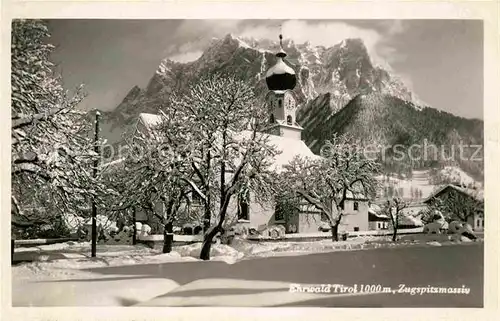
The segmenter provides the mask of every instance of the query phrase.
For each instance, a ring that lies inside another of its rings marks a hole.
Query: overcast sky
[[[66,87],[72,87],[85,82],[89,96],[82,106],[87,109],[94,108],[105,110],[114,109],[134,85],[145,87],[163,58],[167,57],[180,61],[195,60],[214,37],[222,37],[229,33],[237,36],[276,39],[282,25],[283,34],[297,43],[308,41],[313,45],[331,46],[346,38],[363,38],[373,60],[377,63],[390,66],[394,73],[400,76],[419,98],[432,106],[465,117],[483,119],[483,22],[476,20],[289,20],[285,21],[273,20],[51,20],[49,26],[52,35],[51,42],[58,47],[52,58],[62,72]]]

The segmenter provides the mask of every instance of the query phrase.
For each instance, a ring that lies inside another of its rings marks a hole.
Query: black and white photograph
[[[477,19],[155,19],[14,18],[10,22],[10,149],[10,261],[12,307],[171,307],[484,308],[485,230],[493,213],[485,211],[484,21]]]

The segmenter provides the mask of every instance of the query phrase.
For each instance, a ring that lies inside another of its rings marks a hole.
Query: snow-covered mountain
[[[267,92],[264,78],[266,70],[276,62],[275,54],[279,48],[279,43],[267,40],[243,39],[229,35],[221,39],[213,39],[211,44],[195,62],[181,63],[166,59],[160,62],[157,70],[145,88],[133,87],[118,107],[113,111],[106,114],[106,132],[111,142],[118,139],[123,128],[141,112],[155,113],[165,103],[165,97],[174,91],[184,90],[201,76],[215,72],[224,72],[239,76],[255,87],[257,95],[264,96]],[[360,94],[374,91],[389,94],[408,101],[414,101],[414,95],[397,77],[381,67],[373,64],[361,39],[347,39],[332,47],[313,46],[309,43],[296,44],[291,40],[284,40],[283,46],[288,55],[286,60],[299,76],[295,90],[303,109],[310,105],[314,105],[315,101],[328,99],[331,113],[338,111],[354,97]]]
[[[294,90],[297,95],[299,105],[297,120],[304,129],[303,138],[313,151],[317,152],[320,141],[335,132],[353,132],[364,136],[359,139],[384,144],[405,143],[415,141],[407,137],[425,138],[434,143],[448,143],[448,139],[442,141],[439,137],[447,137],[475,143],[482,142],[482,121],[470,120],[443,113],[423,105],[397,75],[373,62],[363,41],[359,39],[346,39],[332,47],[313,46],[309,43],[298,44],[286,39],[282,44],[287,54],[286,61],[297,75],[297,85]],[[265,81],[265,73],[276,61],[275,53],[279,50],[279,43],[275,41],[238,38],[229,34],[221,39],[213,39],[210,45],[197,60],[185,64],[167,59],[162,60],[145,89],[134,86],[115,110],[104,114],[103,135],[112,143],[117,142],[136,120],[139,113],[156,113],[167,105],[168,97],[174,92],[181,93],[203,76],[218,72],[235,75],[253,86],[258,97],[264,98],[268,91]]]

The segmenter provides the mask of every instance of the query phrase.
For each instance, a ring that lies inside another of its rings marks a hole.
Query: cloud
[[[386,35],[392,36],[397,35],[402,33],[407,29],[407,25],[404,20],[382,20],[381,22],[380,20],[380,25],[382,28],[382,32]]]
[[[361,27],[348,22],[338,21],[296,20],[288,20],[283,22],[281,29],[284,37],[293,39],[297,43],[302,43],[309,42],[313,45],[319,45],[327,47],[333,46],[348,38],[358,38],[362,39],[374,63],[378,64],[390,69],[388,61],[392,61],[391,56],[397,56],[395,51],[386,40],[392,36],[403,32],[404,28],[403,24],[399,21],[395,20],[381,22],[380,28]],[[276,40],[280,30],[280,22],[248,26],[236,34],[240,36],[259,39],[267,39]]]
[[[395,49],[394,43],[395,39],[403,34],[407,31],[408,27],[406,23],[402,20],[388,20],[381,23],[382,28],[381,33],[382,34],[381,41],[376,45],[375,52],[387,62],[385,68],[390,69],[390,64],[397,63],[403,61],[407,57],[402,53]]]
[[[302,43],[309,42],[313,45],[319,45],[327,47],[333,46],[348,38],[358,38],[362,39],[374,63],[390,70],[390,63],[403,59],[391,44],[392,38],[404,32],[405,28],[404,20],[376,20],[372,23],[369,21],[360,26],[348,21],[302,20],[184,20],[175,31],[173,44],[166,50],[165,55],[171,59],[179,61],[187,61],[197,59],[202,51],[208,46],[213,37],[220,38],[229,33],[238,36],[248,38],[278,40],[278,35],[281,31],[284,37],[292,39],[295,43]]]
[[[318,22],[314,20],[290,20],[282,22],[282,32],[284,37],[293,39],[297,43],[304,43],[308,41],[313,45],[332,46],[339,43],[346,38],[362,38],[367,47],[371,47],[380,40],[380,34],[374,30],[362,28],[342,22],[333,21],[331,22]],[[240,31],[238,35],[245,37],[252,37],[258,39],[262,38],[276,40],[280,31],[279,22],[272,25],[247,26],[244,30]]]
[[[182,53],[174,54],[176,55],[172,55],[168,58],[174,61],[180,62],[182,63],[194,61],[200,57],[203,53],[203,51],[199,50],[197,51],[190,51]]]
[[[238,25],[242,23],[243,20],[206,20],[188,19],[181,22],[173,32],[172,39],[172,44],[164,50],[164,55],[168,58],[175,61],[184,62],[193,61],[200,57],[202,53],[207,47],[213,37],[220,38],[238,29]]]

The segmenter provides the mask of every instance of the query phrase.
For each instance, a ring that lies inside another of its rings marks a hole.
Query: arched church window
[[[271,122],[269,123],[275,123],[275,118],[274,114],[271,114],[270,117],[269,121]]]
[[[287,118],[287,123],[288,125],[292,125],[293,124],[293,120],[291,115],[288,115]]]
[[[278,103],[279,108],[283,107],[282,106],[282,100],[280,99],[279,98]]]

